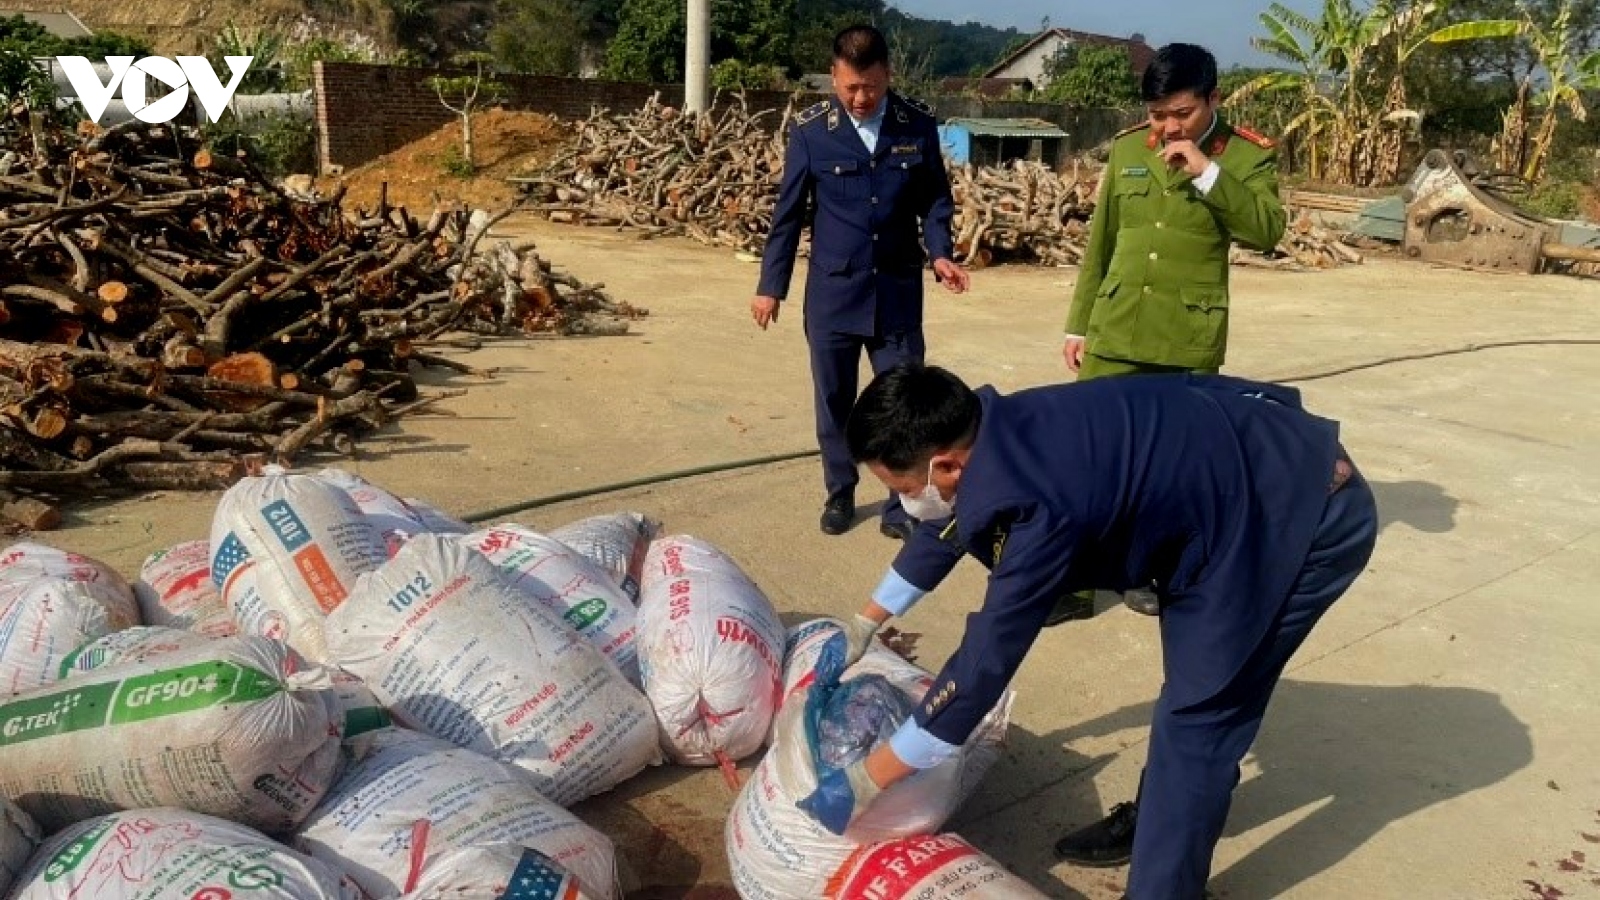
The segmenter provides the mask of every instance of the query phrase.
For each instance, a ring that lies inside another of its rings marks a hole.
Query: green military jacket
[[[1285,230],[1285,213],[1278,194],[1276,154],[1272,142],[1244,129],[1230,126],[1220,120],[1198,146],[1221,170],[1209,192],[1202,195],[1187,172],[1170,169],[1159,157],[1160,141],[1147,125],[1125,131],[1113,143],[1067,323],[1067,333],[1086,337],[1086,350],[1100,357],[1196,369],[1221,367],[1224,359],[1228,326],[1230,241],[1265,250],[1275,247]]]

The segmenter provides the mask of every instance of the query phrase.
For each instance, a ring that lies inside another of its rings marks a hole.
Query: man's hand
[[[859,817],[882,790],[866,771],[869,757],[857,761],[845,768],[832,770],[822,777],[813,793],[797,802],[797,806],[835,835],[843,835],[853,821]]]
[[[1067,366],[1073,372],[1080,372],[1085,351],[1086,342],[1085,338],[1077,336],[1068,336],[1065,341],[1062,352]]]
[[[774,297],[758,295],[751,303],[751,311],[754,321],[762,330],[766,330],[770,324],[776,323],[779,317],[780,301]]]
[[[847,643],[845,662],[846,668],[854,665],[863,657],[883,623],[857,613],[851,621],[845,623],[845,632]]]
[[[970,275],[960,266],[947,258],[940,258],[933,261],[933,270],[949,291],[959,294],[967,291],[970,285]]]
[[[1182,170],[1192,177],[1199,177],[1204,172],[1211,161],[1198,147],[1193,141],[1181,140],[1167,144],[1160,150],[1160,155],[1169,167]]]

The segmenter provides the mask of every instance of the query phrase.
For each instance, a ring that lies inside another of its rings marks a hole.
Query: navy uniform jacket
[[[1179,709],[1210,698],[1228,683],[1262,639],[1298,576],[1324,509],[1339,445],[1337,423],[1304,412],[1295,389],[1220,376],[1129,376],[1028,390],[1007,396],[982,388],[982,422],[957,490],[953,524],[929,523],[916,531],[893,565],[898,574],[915,586],[931,590],[966,552],[992,569],[984,603],[969,619],[962,642],[915,713],[919,725],[939,739],[960,745],[1002,695],[1058,598],[1067,592],[1093,588],[1124,590],[1156,583],[1164,602],[1161,627],[1168,692]]]
[[[933,260],[953,255],[950,227],[953,203],[935,120],[924,106],[890,92],[875,151],[869,155],[850,118],[837,100],[823,100],[798,114],[791,129],[782,180],[763,257],[758,295],[783,299],[787,294],[801,232],[813,199],[815,214],[804,313],[809,323],[826,331],[871,337],[917,330],[922,323],[922,270],[925,261],[917,227],[922,220],[928,254]]]

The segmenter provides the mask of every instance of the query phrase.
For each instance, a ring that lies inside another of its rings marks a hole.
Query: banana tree
[[[1266,73],[1246,83],[1230,95],[1224,103],[1231,108],[1240,108],[1257,97],[1290,95],[1297,98],[1302,111],[1286,124],[1280,137],[1286,140],[1301,139],[1308,155],[1308,174],[1314,181],[1326,177],[1327,155],[1323,147],[1329,133],[1339,128],[1340,108],[1327,89],[1347,66],[1334,37],[1343,15],[1350,10],[1348,0],[1325,0],[1322,19],[1315,20],[1275,2],[1258,17],[1267,36],[1250,39],[1252,46],[1291,65],[1293,70]]]
[[[1450,26],[1430,37],[1435,41],[1522,37],[1534,52],[1544,76],[1537,84],[1528,75],[1520,85],[1516,101],[1505,113],[1498,145],[1500,168],[1518,172],[1527,182],[1536,184],[1543,179],[1562,112],[1578,121],[1586,121],[1588,112],[1582,93],[1600,88],[1600,50],[1580,56],[1572,21],[1572,2],[1564,2],[1548,26],[1540,26],[1526,5],[1521,6],[1522,20],[1486,20]],[[1530,111],[1534,107],[1541,108],[1539,124],[1529,135]]]
[[[1254,48],[1292,64],[1292,71],[1269,73],[1243,86],[1229,101],[1237,104],[1263,92],[1293,92],[1299,95],[1302,111],[1285,129],[1286,137],[1297,131],[1307,142],[1310,176],[1315,180],[1327,178],[1359,186],[1389,183],[1398,175],[1406,134],[1416,128],[1422,114],[1409,106],[1403,75],[1412,56],[1426,45],[1450,41],[1438,35],[1449,29],[1429,30],[1444,4],[1435,0],[1380,0],[1360,9],[1350,0],[1324,0],[1320,18],[1315,20],[1275,2],[1259,17],[1266,35],[1252,40]],[[1465,34],[1453,40],[1471,39]]]

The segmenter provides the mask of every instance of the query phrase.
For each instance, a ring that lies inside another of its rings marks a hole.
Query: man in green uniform
[[[1269,251],[1282,237],[1286,217],[1278,194],[1276,153],[1271,141],[1220,119],[1216,59],[1200,46],[1175,44],[1162,48],[1144,74],[1141,93],[1148,106],[1149,122],[1122,133],[1113,143],[1067,323],[1066,362],[1080,380],[1109,375],[1175,371],[1216,372],[1225,360],[1229,298],[1229,248],[1231,241]]]
[[[1216,60],[1204,47],[1176,43],[1160,49],[1142,77],[1141,93],[1149,112],[1148,122],[1117,135],[1111,150],[1067,322],[1063,355],[1079,381],[1106,376],[1179,372],[1216,373],[1224,363],[1228,331],[1230,244],[1234,242],[1265,251],[1277,246],[1287,223],[1278,188],[1274,142],[1221,119]],[[1060,858],[1081,866],[1116,866],[1131,859],[1138,814],[1138,801],[1117,804],[1106,818],[1065,836],[1055,847]],[[1079,594],[1059,601],[1046,623],[1053,625],[1091,615],[1093,597]],[[1125,605],[1147,615],[1160,614],[1160,597],[1146,590],[1125,593]]]
[[[1175,43],[1160,49],[1143,75],[1141,90],[1149,121],[1119,134],[1112,145],[1066,327],[1064,359],[1079,381],[1113,375],[1186,372],[1216,373],[1224,362],[1228,325],[1230,243],[1236,242],[1258,249],[1272,249],[1282,237],[1286,220],[1277,185],[1277,157],[1272,141],[1221,119],[1216,60],[1204,47]],[[1050,625],[1090,616],[1093,597],[1080,595],[1060,601],[1048,621]],[[1153,615],[1159,611],[1158,600],[1149,591],[1132,591],[1124,598],[1131,609]]]

